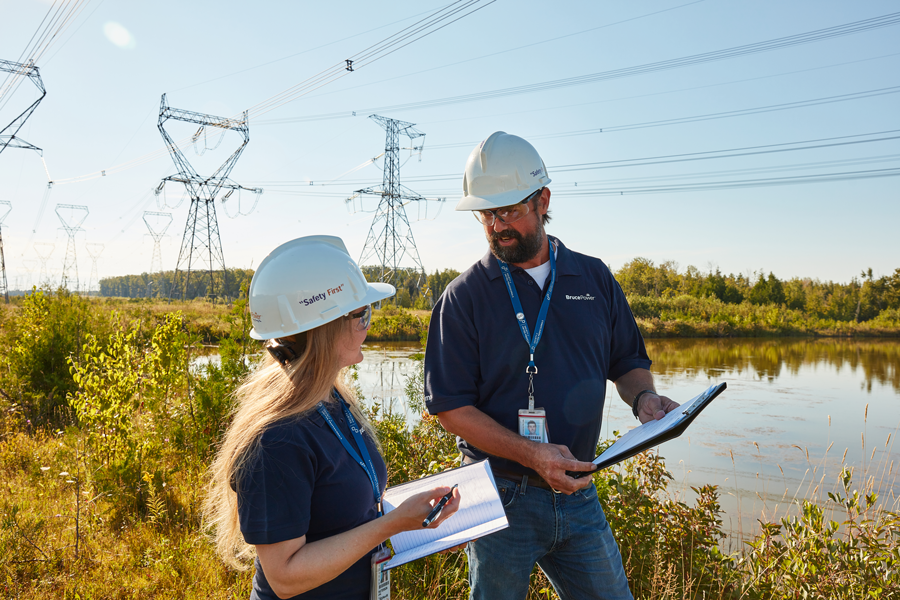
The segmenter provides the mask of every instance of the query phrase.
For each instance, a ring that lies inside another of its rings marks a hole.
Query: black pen
[[[450,491],[445,495],[441,499],[434,507],[426,518],[422,523],[423,528],[428,527],[438,515],[442,509],[449,501],[452,497],[453,491],[458,488],[458,484],[454,484]]]

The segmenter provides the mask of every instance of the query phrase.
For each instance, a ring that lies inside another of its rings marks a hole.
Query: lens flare
[[[134,37],[125,27],[118,23],[114,22],[106,22],[103,27],[104,34],[109,41],[120,48],[127,49],[133,49],[136,45],[136,41]]]

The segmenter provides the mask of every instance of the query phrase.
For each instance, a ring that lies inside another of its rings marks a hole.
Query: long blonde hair
[[[206,524],[213,529],[213,538],[218,552],[227,564],[239,570],[245,570],[255,555],[255,548],[245,542],[240,530],[237,507],[237,495],[232,485],[239,486],[244,466],[259,448],[260,437],[266,428],[278,421],[288,418],[301,418],[316,408],[318,403],[331,401],[332,386],[347,400],[354,414],[372,438],[376,439],[370,424],[359,409],[357,397],[347,384],[339,362],[339,345],[349,329],[350,322],[341,318],[302,334],[307,339],[301,355],[285,370],[268,352],[253,373],[249,375],[235,392],[236,403],[231,422],[210,470],[204,512]]]

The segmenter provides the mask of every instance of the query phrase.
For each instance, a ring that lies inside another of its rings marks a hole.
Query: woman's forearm
[[[334,579],[366,555],[374,548],[397,533],[421,528],[424,520],[437,500],[450,491],[450,487],[441,487],[410,497],[394,510],[387,514],[342,533],[306,544],[306,536],[273,544],[255,546],[266,577],[274,592],[281,598],[288,598],[316,588]],[[455,490],[453,498],[444,508],[439,517],[428,527],[435,528],[459,508],[459,493]]]

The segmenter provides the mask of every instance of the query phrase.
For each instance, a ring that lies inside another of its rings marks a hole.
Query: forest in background
[[[676,263],[668,261],[657,264],[639,256],[613,272],[626,295],[644,337],[697,337],[822,336],[900,336],[900,267],[891,274],[875,277],[869,268],[846,284],[808,278],[779,279],[773,273],[760,271],[749,274],[722,274],[718,269],[704,273],[692,265],[681,271]],[[369,339],[375,341],[422,339],[427,332],[430,310],[449,283],[459,275],[458,270],[446,269],[424,276],[413,269],[401,269],[392,275],[398,294],[382,304],[382,311],[376,313]],[[164,288],[172,282],[172,271],[165,274],[115,277],[101,280],[101,295],[105,297],[165,299]],[[249,270],[229,270],[228,298],[237,297],[241,286],[248,285],[253,273]],[[366,266],[362,269],[369,281],[377,281],[381,275],[380,267]],[[198,297],[206,297],[201,289]]]
[[[745,302],[755,306],[774,305],[801,312],[810,317],[840,321],[866,322],[881,316],[896,317],[891,311],[900,311],[900,267],[894,273],[875,278],[871,269],[863,270],[848,283],[825,282],[815,279],[798,277],[782,280],[762,270],[749,274],[722,274],[718,269],[704,273],[692,265],[681,271],[676,262],[668,261],[657,264],[647,258],[637,257],[613,273],[627,296],[632,297],[667,300],[681,296],[700,299],[716,299],[725,304],[739,305]],[[449,283],[461,273],[453,269],[444,269],[425,276],[412,269],[402,269],[393,274],[393,281],[399,292],[391,303],[402,308],[429,310]],[[100,295],[106,297],[147,298],[166,298],[173,285],[173,271],[160,273],[109,277],[100,280]],[[254,271],[246,269],[228,269],[226,298],[236,298],[242,286],[249,283]],[[379,281],[380,267],[367,266],[362,269],[368,280]],[[645,301],[634,314],[639,317],[656,317]],[[200,290],[194,297],[206,296],[205,290]]]

